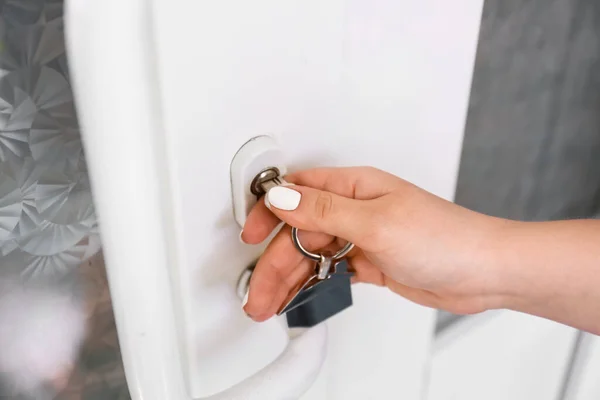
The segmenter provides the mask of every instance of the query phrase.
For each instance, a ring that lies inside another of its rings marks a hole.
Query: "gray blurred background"
[[[597,214],[600,208],[600,2],[593,0],[487,0],[485,5],[482,23],[456,197],[457,203],[482,212],[498,216],[530,220],[588,217]]]
[[[458,204],[492,215],[529,220],[590,217],[598,214],[600,202],[600,3],[594,0],[488,0],[485,5],[456,197]],[[45,107],[39,104],[39,68],[44,67],[60,74],[68,88],[68,75],[62,39],[62,2],[58,0],[0,0],[0,90],[0,162],[7,163],[8,139],[15,129],[16,102],[23,103],[22,92],[30,96],[37,107],[28,111],[28,118],[35,121],[35,112],[42,115]],[[68,389],[58,399],[128,399],[101,255],[80,264],[87,251],[80,249],[78,258],[57,256],[61,261],[60,273],[66,276],[85,271],[97,294],[90,318],[93,326]],[[60,177],[68,185],[87,183],[82,154]],[[8,254],[15,254],[15,232],[0,237],[0,270],[6,267]],[[63,106],[53,122],[42,119],[42,131],[48,133],[46,124],[76,123],[75,115],[65,115]],[[442,312],[437,326],[440,332],[459,318]],[[89,235],[95,235],[95,218],[91,208],[85,216]],[[37,131],[31,125],[19,131],[33,143]],[[76,125],[68,129],[56,129],[55,136],[79,134]],[[10,394],[0,384],[0,397],[16,398]],[[87,239],[80,238],[76,246],[87,247]],[[27,183],[41,186],[49,181],[40,180]],[[44,272],[53,269],[45,257]],[[72,101],[62,90],[64,104]],[[35,84],[22,83],[29,78],[36,79]],[[70,138],[68,143],[75,143],[79,152],[78,140]],[[23,149],[22,160],[32,154]],[[12,89],[20,84],[19,95]],[[86,198],[85,193],[79,193],[77,199]],[[61,249],[59,255],[65,256],[67,250]],[[22,161],[13,157],[10,162]]]

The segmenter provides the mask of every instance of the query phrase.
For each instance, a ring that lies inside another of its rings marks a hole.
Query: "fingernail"
[[[239,234],[239,240],[242,244],[246,244],[247,243],[243,240],[242,236],[243,234],[243,230],[241,230]]]
[[[242,301],[242,308],[244,308],[248,301],[249,294],[249,290],[250,289],[246,290],[246,292]]]
[[[300,202],[301,198],[301,193],[284,186],[277,186],[270,189],[265,197],[265,203],[269,209],[271,205],[272,206],[282,210],[290,211],[295,210],[298,206]]]
[[[246,292],[242,301],[242,310],[248,318],[253,320],[253,318],[244,308],[248,301],[249,293],[249,287],[246,291]]]

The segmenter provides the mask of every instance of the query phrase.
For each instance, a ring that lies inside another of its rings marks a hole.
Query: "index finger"
[[[392,191],[403,180],[393,175],[372,167],[327,167],[309,169],[292,173],[286,176],[286,180],[292,183],[334,193],[341,196],[361,200],[368,200],[380,197]]]
[[[388,193],[404,181],[389,173],[370,167],[335,167],[330,168],[317,168],[300,171],[290,174],[285,177],[288,182],[334,193],[341,196],[361,200],[375,199]],[[262,242],[278,225],[281,221],[267,209],[262,198],[253,208],[247,218],[241,237],[244,242],[250,244],[256,244]]]

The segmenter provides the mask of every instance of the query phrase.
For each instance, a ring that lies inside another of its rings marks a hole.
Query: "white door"
[[[234,290],[237,277],[260,253],[263,247],[242,245],[238,240],[239,228],[233,217],[229,171],[232,158],[247,140],[269,134],[283,151],[288,170],[318,166],[373,165],[401,176],[445,198],[453,199],[482,4],[482,0],[344,0],[170,1],[69,0],[67,14],[67,32],[73,79],[101,227],[113,302],[128,383],[133,399],[251,398],[264,399],[420,399],[424,391],[424,375],[434,330],[435,311],[412,304],[378,287],[354,286],[354,306],[331,320],[292,339],[280,319],[256,325],[244,316]]]
[[[596,400],[600,398],[600,337],[582,332],[578,338],[576,349],[574,354],[571,373],[568,378],[565,393],[564,400]]]
[[[495,400],[528,400],[532,399],[559,400],[568,371],[569,361],[576,337],[576,331],[572,328],[544,319],[520,313],[508,311],[483,313],[471,318],[475,320],[469,327],[453,334],[439,335],[431,355],[431,365],[426,400],[474,400],[478,399]]]

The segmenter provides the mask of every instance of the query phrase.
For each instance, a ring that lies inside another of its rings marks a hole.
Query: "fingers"
[[[333,193],[296,185],[288,187],[273,187],[266,195],[265,202],[272,212],[280,219],[290,225],[300,229],[315,232],[322,232],[351,241],[360,247],[363,238],[373,230],[376,223],[377,209],[374,204],[366,200],[356,200],[337,195]]]
[[[366,283],[381,286],[385,286],[385,281],[383,273],[374,265],[370,262],[362,252],[357,252],[356,255],[349,258],[350,269],[354,272],[354,276],[352,278],[352,283]]]
[[[357,246],[361,247],[362,238],[370,232],[376,223],[377,204],[369,205],[368,199],[375,199],[388,193],[402,180],[392,175],[372,168],[325,168],[302,171],[285,177],[295,185],[289,187],[279,186],[274,188],[250,211],[240,239],[249,244],[256,244],[264,241],[282,221],[300,229],[300,238],[304,246],[310,250],[323,248],[332,242],[333,236],[354,242]],[[294,248],[290,236],[290,227],[286,226],[275,236],[258,262],[250,283],[248,300],[243,309],[255,320],[260,321],[270,318],[279,308],[291,290],[311,272],[315,265],[307,260]],[[356,280],[382,285],[382,274],[374,268],[359,267]],[[353,263],[371,263],[358,257]]]
[[[286,176],[287,180],[299,186],[304,186],[338,195],[346,198],[362,200],[375,199],[388,193],[404,181],[386,172],[370,167],[348,167],[346,168],[318,168],[301,171]],[[267,209],[262,199],[253,208],[248,216],[244,228],[240,237],[243,242],[250,244],[257,244],[265,240],[278,225],[282,221]],[[320,199],[318,205],[322,207],[326,206],[328,199]],[[298,228],[309,229],[305,226]]]
[[[255,284],[251,283],[249,294],[248,304],[244,308],[247,314],[254,320],[258,322],[264,321],[270,318],[278,312],[288,295],[297,288],[299,284],[309,277],[314,271],[314,263],[307,259],[303,259],[300,263],[293,268],[287,276],[282,276],[277,286],[274,291],[268,292],[260,291],[261,283]],[[255,296],[258,296],[258,304],[251,303]]]
[[[249,316],[256,321],[260,322],[268,319],[278,312],[286,299],[295,294],[301,285],[310,275],[314,274],[315,263],[301,255],[293,246],[289,240],[289,226],[284,231],[279,233],[264,253],[256,267],[251,280],[248,301],[244,309]],[[351,281],[373,284],[380,286],[385,284],[383,274],[356,248],[350,254],[349,258],[350,270],[356,274]],[[314,233],[300,232],[300,238],[303,244],[311,250],[322,249],[326,251],[334,252],[340,248],[340,243],[334,243],[332,237]]]
[[[315,168],[296,172],[286,176],[286,180],[295,184],[333,193],[342,196],[349,198],[363,200],[377,198],[388,193],[404,181],[393,175],[372,167],[355,167],[335,168]]]
[[[250,283],[248,300],[244,308],[247,314],[257,321],[267,319],[275,313],[288,293],[302,278],[310,273],[314,265],[296,250],[291,240],[290,232],[291,228],[286,225],[269,244],[257,264]],[[304,246],[311,250],[323,248],[333,241],[333,238],[327,235],[307,232],[300,232],[300,238]]]
[[[242,241],[248,244],[258,244],[265,240],[271,233],[282,221],[270,211],[268,209],[262,199],[252,208],[247,218],[246,222],[240,237]]]

